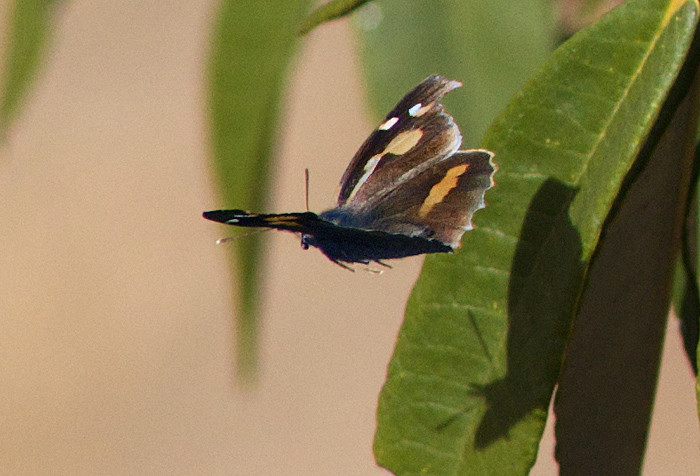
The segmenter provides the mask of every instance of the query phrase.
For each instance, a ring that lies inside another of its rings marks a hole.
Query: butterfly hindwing
[[[341,179],[341,188],[338,199],[338,206],[359,209],[369,206],[394,188],[457,150],[461,142],[461,134],[452,117],[445,113],[439,100],[448,92],[461,86],[460,82],[437,75],[431,75],[405,96],[386,117],[378,127],[368,138],[355,155]]]
[[[475,212],[485,206],[484,197],[486,192],[493,184],[492,177],[496,168],[491,161],[493,153],[483,150],[468,150],[457,152],[398,187],[368,213],[374,218],[371,228],[392,233],[413,235],[439,241],[454,248],[459,247],[461,238],[464,232],[472,228],[472,217]]]

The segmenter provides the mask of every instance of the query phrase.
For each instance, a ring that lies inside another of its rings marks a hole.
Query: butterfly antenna
[[[235,236],[222,238],[217,240],[216,243],[217,245],[226,243],[234,241],[244,237],[253,236],[266,231],[270,231],[270,229],[260,229],[251,232]]]
[[[305,170],[305,202],[306,210],[308,213],[309,209],[309,176],[310,176],[308,167]]]

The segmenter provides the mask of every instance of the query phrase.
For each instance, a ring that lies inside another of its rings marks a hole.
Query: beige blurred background
[[[0,154],[0,408],[0,475],[387,475],[375,465],[371,451],[375,407],[406,299],[421,264],[420,257],[396,262],[393,270],[380,276],[343,271],[315,251],[303,252],[294,236],[270,232],[259,387],[245,392],[236,387],[232,359],[231,285],[224,248],[214,243],[226,230],[201,218],[201,211],[219,206],[208,174],[203,80],[207,43],[215,2],[127,0],[120,2],[69,1],[60,10],[50,53],[21,116]],[[318,211],[331,205],[344,167],[373,125],[362,100],[360,74],[349,27],[338,21],[311,34],[295,64],[280,144],[272,211],[303,210],[303,169],[311,169],[311,208]],[[672,321],[667,341],[644,475],[697,475],[700,471],[699,433],[695,408],[694,385]],[[551,421],[533,474],[553,476]],[[0,1],[0,20],[4,26],[8,8]]]

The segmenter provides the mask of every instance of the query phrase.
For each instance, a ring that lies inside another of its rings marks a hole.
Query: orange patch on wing
[[[425,217],[438,203],[442,202],[452,189],[453,190],[457,185],[459,177],[465,173],[469,167],[469,164],[463,164],[450,168],[443,179],[432,187],[428,195],[418,211],[418,215],[421,217]]]
[[[357,193],[374,171],[380,161],[385,155],[390,154],[399,156],[409,151],[418,144],[424,133],[421,129],[415,129],[409,131],[403,132],[394,137],[382,152],[371,157],[365,165],[363,174],[353,188],[347,199],[348,202],[353,199]]]
[[[420,129],[414,129],[399,134],[390,142],[384,150],[381,155],[389,154],[398,155],[404,154],[417,145],[423,135],[423,131]]]

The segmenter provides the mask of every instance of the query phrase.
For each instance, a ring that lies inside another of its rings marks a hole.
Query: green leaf
[[[370,0],[331,0],[331,1],[319,7],[310,14],[304,21],[299,32],[300,35],[305,35],[318,26],[329,21],[341,18],[357,9]]]
[[[370,99],[381,117],[390,110],[399,98],[396,92],[407,91],[430,74],[435,73],[462,81],[465,87],[445,98],[446,108],[455,116],[464,136],[464,144],[471,145],[477,144],[483,134],[508,101],[547,58],[553,47],[556,34],[551,3],[538,0],[475,0],[467,1],[445,0],[383,0],[370,3],[360,10],[355,17]]]
[[[9,16],[8,43],[0,93],[0,143],[6,134],[12,122],[18,113],[20,105],[37,73],[48,36],[50,32],[54,8],[58,2],[54,0],[16,0]]]
[[[525,475],[534,463],[551,396],[559,374],[569,331],[578,307],[587,272],[604,223],[679,71],[695,28],[698,6],[696,1],[630,0],[561,46],[515,98],[484,137],[483,146],[495,152],[500,171],[495,176],[497,186],[487,194],[488,208],[475,215],[475,230],[464,235],[462,250],[455,256],[427,257],[424,270],[412,293],[379,404],[375,454],[379,463],[397,474],[466,475]]]
[[[215,30],[209,70],[210,91],[209,106],[213,152],[213,168],[223,200],[222,207],[263,211],[267,202],[270,162],[287,70],[296,48],[297,30],[309,4],[308,0],[273,0],[262,2],[252,2],[248,0],[225,0],[219,13]],[[260,235],[237,240],[232,247],[236,254],[233,265],[238,281],[237,350],[239,375],[244,381],[254,379],[257,357],[257,317],[260,307],[259,282],[263,254]]]
[[[559,379],[554,408],[556,415],[556,454],[562,474],[639,474],[642,470],[669,310],[670,293],[674,266],[680,245],[680,233],[691,180],[698,112],[693,100],[679,101],[689,91],[691,82],[686,72],[697,72],[698,58],[695,54],[687,60],[632,170],[625,179],[622,194],[617,198],[613,213],[609,214],[604,231],[587,274],[585,288],[567,346],[566,365]]]

